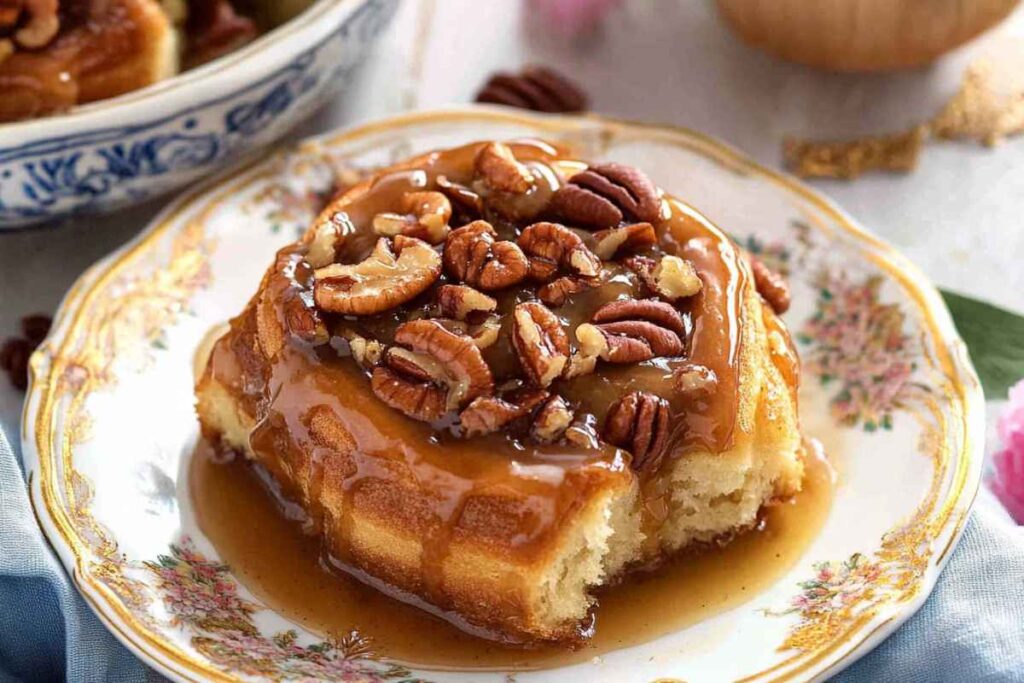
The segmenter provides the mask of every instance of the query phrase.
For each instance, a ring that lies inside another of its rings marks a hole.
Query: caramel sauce
[[[717,615],[753,599],[794,565],[817,534],[827,516],[833,493],[833,470],[821,451],[812,445],[807,451],[804,489],[791,499],[765,508],[758,528],[739,536],[726,545],[688,552],[652,573],[632,576],[620,585],[605,589],[599,596],[595,636],[577,651],[555,646],[527,649],[510,647],[469,635],[436,616],[397,600],[341,572],[328,568],[322,560],[320,540],[309,533],[300,507],[281,498],[265,473],[238,456],[225,464],[206,443],[199,444],[190,466],[190,485],[198,524],[242,583],[273,611],[324,637],[356,630],[370,641],[371,650],[378,656],[425,668],[510,670],[548,668],[586,661],[613,650],[642,643]]]
[[[305,241],[281,250],[258,295],[214,349],[206,372],[231,392],[256,426],[248,437],[252,453],[286,495],[305,511],[308,530],[323,535],[325,556],[344,570],[370,579],[381,569],[364,546],[358,547],[354,514],[411,533],[420,547],[417,572],[386,576],[379,582],[406,599],[482,635],[497,636],[461,620],[460,614],[480,608],[459,589],[446,590],[446,560],[456,548],[502,554],[519,563],[529,562],[558,543],[558,535],[593,492],[630,483],[629,454],[594,439],[591,446],[534,443],[504,432],[464,440],[449,425],[418,422],[385,405],[370,390],[367,373],[334,344],[314,347],[286,338],[270,364],[264,359],[258,330],[269,325],[289,330],[289,306],[310,297],[312,270],[304,259]],[[626,367],[603,365],[598,372],[551,386],[599,426],[610,406],[626,392],[642,389],[668,399],[672,413],[670,447],[676,454],[698,449],[719,452],[731,446],[739,398],[739,360],[748,274],[729,238],[682,202],[666,197],[658,230],[660,251],[681,255],[694,264],[705,286],[679,309],[690,329],[686,359],[658,359]],[[434,188],[439,175],[466,185],[473,184],[473,161],[481,143],[416,158],[346,192],[322,217],[342,224],[344,238],[337,260],[348,264],[366,258],[377,238],[369,227],[375,214],[395,209],[405,191]],[[518,159],[530,165],[539,181],[523,201],[537,206],[581,165],[561,158],[561,151],[543,142],[525,141],[512,145]],[[570,332],[605,301],[639,295],[639,283],[631,272],[613,264],[607,284],[576,296],[556,311]],[[389,344],[399,323],[421,315],[433,295],[431,291],[385,314],[355,319],[329,316],[326,322],[334,335],[347,328]],[[656,531],[665,518],[663,480],[650,477],[642,486],[646,550],[652,557],[658,552]],[[674,388],[673,369],[687,360],[708,367],[718,380],[714,391],[698,400],[683,396]],[[519,364],[506,342],[485,351],[497,383],[515,376]],[[508,312],[533,291],[521,286],[500,294],[499,312]],[[513,239],[521,225],[487,214],[502,239]],[[795,378],[784,350],[774,360]]]

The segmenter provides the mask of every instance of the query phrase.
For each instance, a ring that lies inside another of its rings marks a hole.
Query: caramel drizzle
[[[233,333],[219,343],[211,364],[213,375],[239,393],[259,424],[249,439],[254,453],[289,494],[303,501],[319,532],[333,527],[336,533],[325,533],[328,554],[357,573],[373,569],[361,566],[355,552],[355,511],[371,512],[374,505],[395,505],[420,532],[422,585],[414,592],[441,611],[453,610],[444,587],[444,568],[453,544],[461,541],[475,496],[506,489],[519,495],[515,532],[497,541],[522,554],[541,551],[565,518],[575,512],[587,489],[608,477],[630,476],[620,451],[609,446],[586,453],[565,445],[531,445],[527,450],[500,434],[469,440],[447,440],[425,424],[413,421],[383,405],[370,391],[365,376],[352,360],[335,358],[333,349],[286,344],[273,363],[269,377],[256,378],[230,355],[253,353],[252,306],[232,324]],[[681,202],[669,198],[667,218],[658,228],[663,249],[693,261],[704,282],[704,290],[689,306],[694,325],[688,359],[714,370],[719,386],[709,399],[686,406],[674,394],[670,364],[652,362],[639,373],[657,394],[674,397],[675,426],[672,449],[724,451],[731,443],[738,401],[738,369],[747,271],[727,236]],[[361,259],[376,240],[369,226],[374,215],[394,208],[404,192],[431,186],[440,174],[463,184],[471,181],[473,159],[483,142],[445,152],[424,155],[351,189],[341,202],[353,228],[339,252],[343,262]],[[601,420],[609,404],[634,381],[617,368],[569,382],[564,395],[574,399],[574,383],[584,408]],[[581,168],[579,163],[562,158],[562,152],[542,142],[513,143],[518,159],[550,165],[549,178],[558,183],[559,171]],[[650,525],[664,519],[665,492],[644,488]],[[312,424],[314,409],[332,417],[338,427],[332,444]],[[265,283],[277,303],[303,286],[293,281],[290,285]],[[444,493],[404,499],[389,488],[395,479],[409,483],[409,491]],[[340,487],[341,501],[330,499]]]

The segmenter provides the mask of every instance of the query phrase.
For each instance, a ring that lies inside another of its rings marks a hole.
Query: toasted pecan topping
[[[530,430],[532,436],[541,443],[549,443],[560,439],[571,425],[574,417],[574,412],[569,405],[561,396],[556,395],[549,398],[537,412]]]
[[[610,229],[616,227],[624,218],[651,223],[657,222],[660,218],[661,204],[657,189],[644,173],[631,166],[615,163],[605,163],[591,166],[571,178],[568,184],[559,189],[552,197],[551,210],[571,224],[594,229]]]
[[[374,370],[371,385],[374,392],[382,401],[415,419],[426,421],[435,421],[445,414],[459,409],[478,397],[492,394],[494,388],[493,377],[479,350],[469,338],[449,331],[436,321],[418,320],[400,324],[395,335],[395,345],[384,354],[384,365]]]
[[[495,299],[471,287],[464,285],[442,285],[437,291],[436,300],[442,315],[460,321],[480,321],[496,309],[497,303]]]
[[[674,302],[697,294],[701,289],[703,284],[691,262],[674,255],[664,255],[657,259],[646,257],[629,257],[624,260],[624,264],[636,273],[650,292],[669,302]]]
[[[548,392],[540,390],[525,392],[519,392],[515,395],[504,398],[491,396],[476,398],[460,415],[460,421],[465,436],[474,436],[496,432],[505,427],[510,423],[527,415],[539,404],[548,397]]]
[[[636,391],[622,398],[614,404],[607,415],[603,435],[608,442],[629,451],[632,455],[631,467],[640,474],[649,474],[657,471],[667,449],[670,424],[670,407],[665,399],[643,391]]]
[[[487,221],[479,220],[452,231],[448,237],[443,256],[445,271],[451,276],[458,280],[488,291],[502,289],[519,283],[527,276],[529,268],[527,259],[520,248],[513,242],[496,239],[497,233]]]
[[[373,218],[373,229],[377,234],[391,237],[402,235],[417,238],[433,245],[443,242],[449,233],[449,223],[452,213],[451,203],[444,193],[433,191],[406,192],[402,200],[402,213],[394,213],[388,212],[379,214]]]
[[[518,244],[525,253],[531,257],[531,273],[535,260],[551,263],[585,277],[594,277],[600,273],[601,261],[585,244],[577,234],[560,224],[540,221],[525,228],[518,239]]]
[[[671,357],[683,355],[685,347],[684,343],[687,333],[685,321],[676,309],[664,302],[652,300],[621,300],[605,304],[592,317],[592,324],[585,324],[578,327],[576,333],[582,353],[587,356],[595,356],[612,363],[634,363],[661,356]]]
[[[653,247],[658,239],[652,224],[642,222],[600,231],[594,234],[595,244],[594,253],[603,260],[609,260],[621,252],[637,251]]]
[[[528,168],[517,160],[509,147],[501,143],[494,142],[484,146],[477,155],[475,161],[475,173],[488,189],[511,194],[525,194],[534,186],[534,177]]]
[[[536,386],[547,387],[562,374],[570,354],[569,340],[558,318],[542,304],[534,302],[518,304],[513,312],[512,342],[522,367],[529,380]]]
[[[548,306],[555,307],[564,305],[572,296],[596,287],[600,283],[595,279],[572,276],[563,276],[540,287],[537,291],[538,298]]]
[[[394,243],[399,252],[397,256],[386,238],[379,239],[371,255],[362,262],[351,265],[332,264],[316,270],[314,276],[314,298],[318,307],[333,313],[363,316],[389,310],[414,298],[431,286],[440,276],[441,260],[436,251],[419,239],[398,237]]]

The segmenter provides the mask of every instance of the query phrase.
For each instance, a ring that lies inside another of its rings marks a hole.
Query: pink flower
[[[529,6],[539,14],[546,24],[567,35],[573,35],[586,32],[595,28],[609,11],[620,4],[621,0],[529,0]]]
[[[1021,380],[1009,390],[1009,404],[1000,416],[996,426],[1002,448],[993,455],[994,475],[989,482],[990,487],[1018,524],[1024,525],[1024,380]]]

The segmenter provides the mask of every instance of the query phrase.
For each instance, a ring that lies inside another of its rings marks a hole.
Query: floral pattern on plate
[[[265,161],[195,191],[170,207],[139,239],[85,274],[65,300],[52,336],[34,358],[24,440],[35,508],[46,532],[86,598],[130,649],[171,678],[270,680],[330,677],[353,680],[503,681],[506,672],[411,671],[369,658],[354,635],[318,638],[261,606],[233,576],[197,528],[188,496],[187,459],[195,433],[191,380],[195,349],[210,328],[238,312],[275,250],[312,218],[325,197],[346,179],[337,169],[369,169],[400,156],[480,138],[550,137],[576,144],[582,157],[639,164],[669,191],[677,191],[774,267],[788,271],[795,293],[787,324],[802,335],[805,370],[824,381],[804,381],[803,422],[843,440],[836,454],[843,482],[825,527],[799,564],[763,594],[728,612],[651,642],[608,653],[598,661],[514,675],[519,683],[579,678],[587,681],[656,680],[810,679],[827,676],[883,637],[918,607],[957,538],[979,478],[983,412],[979,387],[938,295],[908,263],[804,187],[754,165],[729,149],[694,133],[595,119],[554,118],[478,109],[412,115],[366,126]],[[176,490],[172,504],[153,504],[154,491]],[[868,366],[855,359],[866,348]]]

